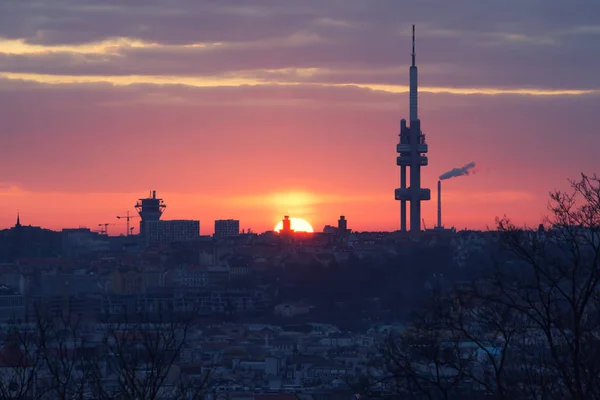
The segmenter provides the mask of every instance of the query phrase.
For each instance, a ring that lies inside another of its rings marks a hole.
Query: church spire
[[[19,228],[20,226],[21,228],[20,218],[20,214],[21,213],[17,212],[17,218],[15,227]]]

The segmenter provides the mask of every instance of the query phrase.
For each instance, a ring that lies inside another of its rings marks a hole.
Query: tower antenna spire
[[[416,62],[415,57],[416,59],[415,46],[415,26],[413,23],[412,28],[412,55],[411,53],[412,59],[412,66],[416,66]]]

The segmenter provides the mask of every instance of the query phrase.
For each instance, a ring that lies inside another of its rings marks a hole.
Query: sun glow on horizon
[[[310,223],[303,219],[299,218],[294,218],[290,217],[291,225],[291,229],[295,232],[314,232],[314,230]],[[279,223],[275,226],[274,231],[278,232],[283,229],[283,222],[279,220]]]

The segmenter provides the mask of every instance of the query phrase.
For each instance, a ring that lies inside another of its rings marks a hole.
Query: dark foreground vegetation
[[[3,346],[0,352],[0,399],[80,399],[203,399],[210,388],[219,382],[213,369],[209,367],[184,370],[186,358],[193,358],[193,352],[186,343],[191,329],[191,317],[185,318],[180,314],[176,317],[168,310],[160,310],[163,320],[146,321],[147,310],[140,310],[130,322],[87,324],[83,317],[53,315],[41,304],[36,304],[33,320],[27,323],[12,323],[4,325],[0,333]],[[152,310],[153,315],[159,310]]]
[[[513,399],[600,399],[600,182],[598,178],[582,175],[581,180],[571,182],[572,192],[552,192],[549,205],[550,217],[537,230],[514,226],[507,217],[497,221],[502,252],[511,256],[493,255],[499,262],[468,285],[457,287],[451,292],[434,296],[429,305],[414,316],[412,327],[401,335],[388,337],[372,360],[370,370],[353,383],[357,391],[368,397],[392,397],[406,399],[451,399],[474,398]]]

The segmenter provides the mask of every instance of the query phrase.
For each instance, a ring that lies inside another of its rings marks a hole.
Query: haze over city
[[[0,227],[12,227],[18,210],[23,223],[58,229],[118,221],[114,217],[134,210],[135,201],[155,189],[168,204],[167,219],[190,218],[203,220],[202,234],[212,233],[212,221],[221,218],[239,218],[242,229],[271,230],[284,214],[308,220],[317,231],[345,214],[356,231],[398,230],[398,202],[393,200],[400,176],[395,162],[400,118],[407,118],[411,25],[416,23],[419,76],[419,115],[429,148],[429,165],[422,172],[423,187],[434,189],[440,174],[477,162],[473,172],[444,182],[444,225],[480,229],[494,225],[495,217],[507,214],[516,222],[536,225],[544,214],[549,190],[568,186],[567,179],[595,170],[600,137],[593,134],[600,95],[600,56],[598,51],[600,3],[577,8],[570,3],[512,0],[495,3],[471,1],[270,1],[170,2],[148,1],[91,3],[72,0],[57,2],[1,2],[0,10],[0,200],[3,204]],[[422,216],[428,226],[436,225],[436,202],[424,202]],[[126,231],[123,223],[112,231]]]

